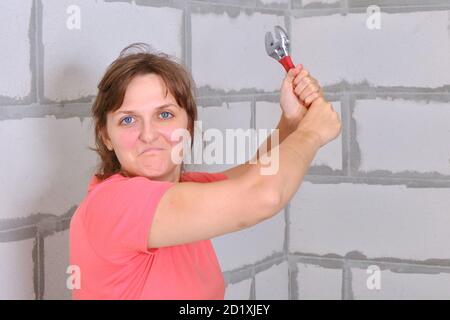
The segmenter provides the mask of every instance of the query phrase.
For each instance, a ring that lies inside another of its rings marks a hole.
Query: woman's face
[[[177,129],[187,129],[188,123],[188,117],[186,111],[177,105],[176,101],[170,92],[165,98],[165,86],[161,76],[154,74],[137,75],[131,80],[126,90],[123,102],[119,109],[107,115],[107,131],[109,139],[105,137],[104,141],[109,150],[114,150],[123,170],[134,175],[143,176],[156,180],[177,182],[180,174],[180,164],[174,163],[171,157],[171,151],[180,141],[179,135],[174,135],[173,141],[171,138],[172,132]],[[144,152],[151,147],[152,150]]]

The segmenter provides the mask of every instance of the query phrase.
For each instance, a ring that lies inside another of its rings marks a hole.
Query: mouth
[[[163,150],[165,149],[161,148],[151,147],[152,148],[148,148],[144,150],[141,154],[147,153],[158,152]]]

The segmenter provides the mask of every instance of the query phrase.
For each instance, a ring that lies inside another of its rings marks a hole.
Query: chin
[[[169,167],[164,166],[162,167],[151,167],[143,168],[143,170],[142,171],[145,176],[149,177],[160,178],[164,177],[168,175],[172,172],[173,168],[169,168]]]

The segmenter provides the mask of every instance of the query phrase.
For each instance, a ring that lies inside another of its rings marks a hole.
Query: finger
[[[319,88],[314,86],[310,86],[306,88],[299,97],[300,97],[301,101],[306,101],[306,98],[310,95],[314,93],[319,93]]]
[[[285,81],[291,83],[293,83],[293,81],[300,71],[296,68],[291,68],[287,73],[285,77]]]
[[[309,85],[313,85],[319,88],[320,92],[324,93],[323,92],[322,89],[320,85],[317,81],[317,80],[311,77],[308,77],[309,80],[303,80],[307,82],[309,81]],[[296,85],[295,87],[294,85],[294,92],[300,92],[301,94],[301,89],[302,90],[306,89],[302,86],[301,86],[297,89]]]
[[[318,84],[318,83],[317,79],[316,79],[312,76],[310,74],[309,78],[314,82]]]
[[[315,85],[320,88],[320,85],[318,81],[314,78],[310,76],[309,78],[311,81],[310,83]]]
[[[316,85],[320,87],[320,86],[319,82],[315,78],[310,75],[302,78],[300,80],[300,75],[298,75],[294,81],[294,86],[299,85],[297,84],[303,80],[304,82],[305,80],[303,79],[310,79],[308,80],[312,83],[315,83]]]
[[[302,70],[303,66],[304,65],[300,64],[296,67],[289,69],[285,77],[284,81],[292,84],[294,80]]]
[[[308,85],[313,84],[311,80],[308,78],[306,78],[298,84],[298,85],[294,87],[294,91],[299,97],[303,90],[305,90]]]
[[[307,97],[306,98],[304,102],[304,105],[307,107],[309,107],[316,99],[320,97],[320,94],[317,92],[315,92],[313,93]]]
[[[305,69],[302,69],[300,73],[298,74],[294,80],[294,85],[298,85],[303,79],[309,77],[309,71]]]

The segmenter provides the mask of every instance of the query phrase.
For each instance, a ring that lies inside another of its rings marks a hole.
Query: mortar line
[[[252,271],[252,280],[250,290],[250,295],[249,300],[256,300],[256,279],[254,269]]]
[[[352,272],[350,267],[346,261],[345,261],[343,265],[342,272],[342,286],[341,299],[344,300],[354,300],[354,298],[352,288]]]
[[[284,209],[284,219],[285,221],[284,238],[283,248],[285,260],[288,261],[289,248],[290,236],[290,202],[288,202]]]
[[[185,65],[188,71],[192,74],[192,40],[191,11],[190,2],[186,2],[185,5],[183,9],[184,25],[184,53],[183,51],[184,57]]]
[[[35,36],[36,34],[35,43],[35,60],[36,66],[35,64],[36,80],[36,100],[38,105],[41,105],[43,98],[44,91],[43,88],[44,77],[43,72],[44,57],[43,56],[43,31],[42,33],[43,28],[42,9],[43,11],[41,0],[35,0],[36,7],[35,11],[36,23],[36,31]]]
[[[222,2],[200,1],[194,0],[190,0],[190,3],[199,6],[204,7],[208,5],[214,6],[217,7],[221,7],[240,8],[246,10],[253,10],[258,12],[265,11],[282,12],[287,10],[286,8],[266,7],[257,6],[255,1],[255,5],[245,5],[232,3]]]
[[[349,95],[345,91],[341,99],[342,135],[342,165],[343,171],[346,176],[351,176],[352,150],[350,140],[351,142],[351,136],[352,132],[351,127],[351,110],[349,100]]]
[[[30,89],[34,91],[34,98],[37,104],[40,104],[39,87],[40,80],[39,79],[39,57],[40,59],[38,43],[39,36],[38,27],[39,23],[38,6],[38,0],[33,0],[32,10],[34,11],[32,13],[34,22],[33,29],[34,27],[33,34],[33,44],[30,44],[30,55],[34,50],[34,58],[32,64],[34,61],[34,66],[31,67],[32,77],[32,89]]]
[[[379,260],[375,260],[372,258],[365,260],[352,258],[342,257],[328,257],[309,255],[293,253],[288,254],[292,260],[292,261],[297,262],[303,260],[318,261],[316,262],[325,261],[330,261],[353,264],[355,267],[359,267],[354,264],[364,264],[362,265],[371,264],[382,264],[388,266],[387,269],[391,269],[394,267],[409,267],[413,268],[436,269],[441,269],[450,273],[450,266],[438,265],[427,264],[421,261],[413,262],[407,260],[398,262],[390,261],[381,259]]]

